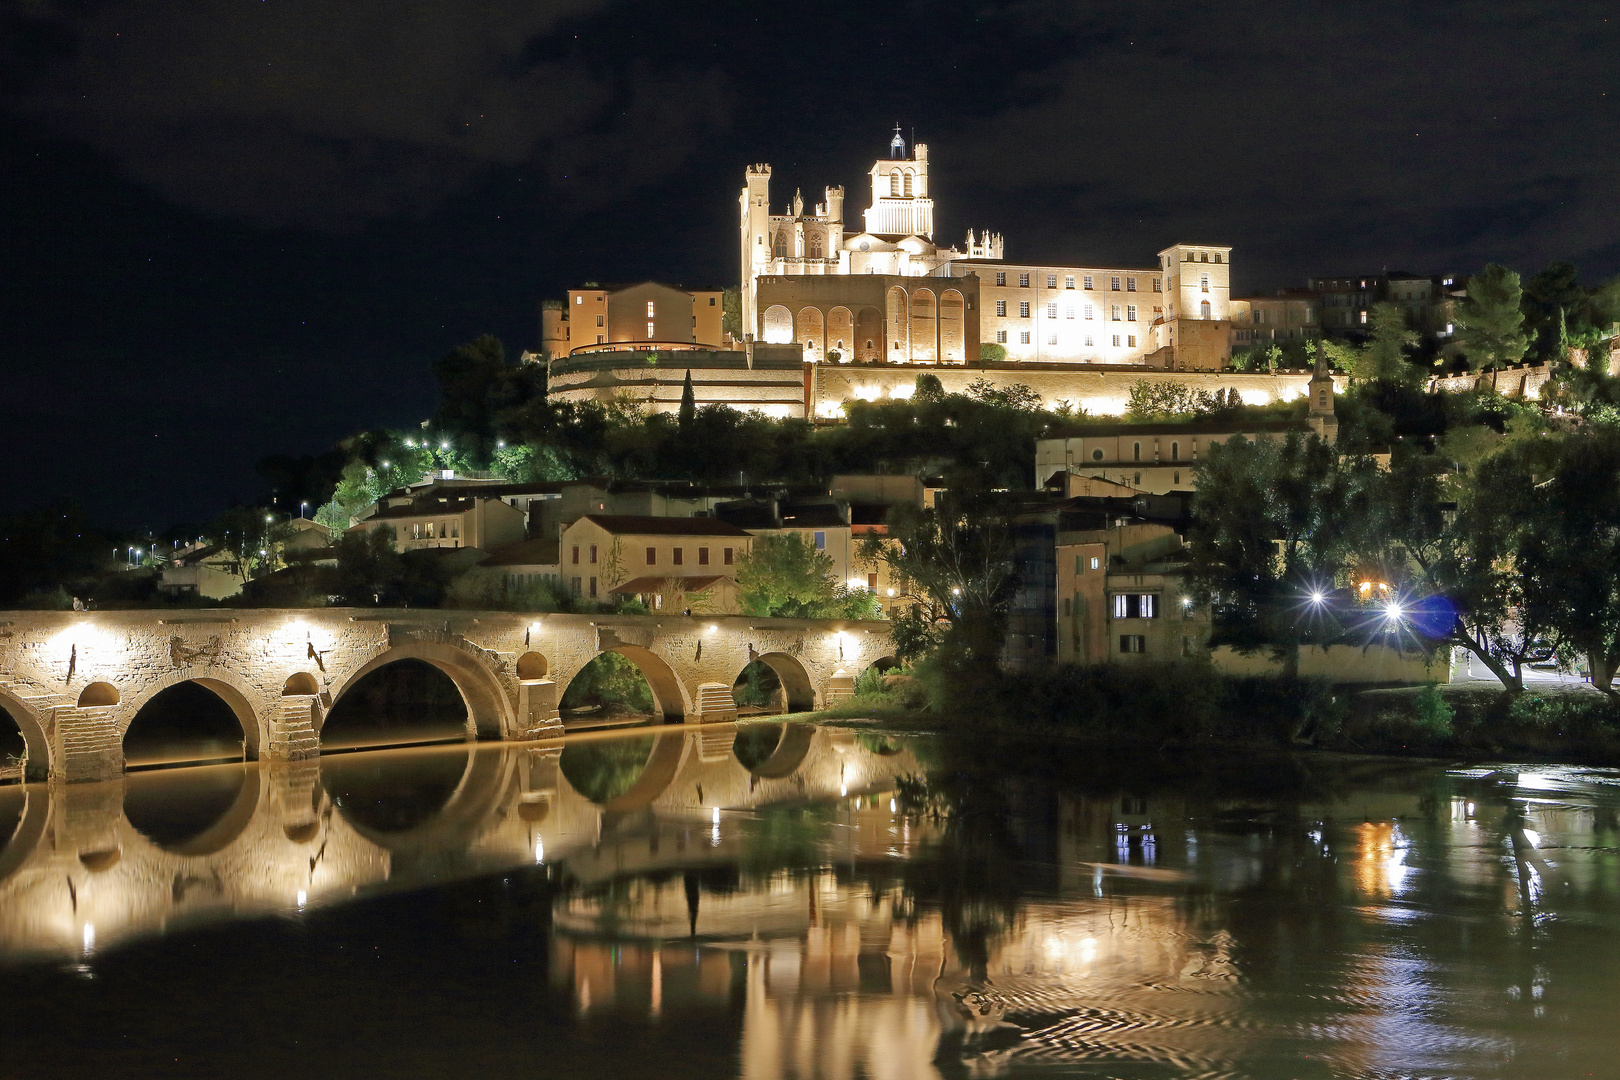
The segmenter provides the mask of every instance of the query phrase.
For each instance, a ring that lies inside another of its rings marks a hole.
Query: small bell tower
[[[1308,385],[1309,401],[1308,422],[1324,442],[1331,444],[1336,442],[1338,423],[1335,412],[1335,388],[1332,374],[1325,352],[1319,352],[1313,374]]]

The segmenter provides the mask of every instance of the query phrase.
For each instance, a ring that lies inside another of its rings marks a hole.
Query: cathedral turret
[[[897,124],[890,145],[890,154],[891,160],[903,160],[906,156],[906,145],[899,125]]]
[[[1335,412],[1335,386],[1326,353],[1322,350],[1318,356],[1313,374],[1308,386],[1309,403],[1308,420],[1311,426],[1325,442],[1332,443],[1336,441],[1338,423]]]
[[[827,220],[841,228],[844,219],[843,214],[844,190],[842,186],[829,186],[825,190]],[[841,233],[834,233],[834,240],[841,239]]]
[[[768,234],[770,229],[769,197],[770,165],[761,163],[748,166],[746,173],[746,185],[740,195],[740,229],[741,279],[740,283],[741,330],[744,335],[753,335],[756,325],[755,278],[765,270],[770,254]]]

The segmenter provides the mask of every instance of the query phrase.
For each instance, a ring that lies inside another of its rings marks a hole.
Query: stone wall
[[[1543,387],[1551,378],[1551,370],[1545,365],[1516,365],[1508,368],[1487,372],[1471,372],[1458,375],[1434,378],[1429,381],[1430,392],[1468,392],[1476,389],[1489,390],[1506,397],[1534,400],[1539,398]]]
[[[556,703],[576,673],[602,651],[615,651],[633,660],[646,676],[665,718],[699,718],[730,700],[703,689],[731,685],[748,662],[760,657],[797,682],[800,702],[810,708],[891,650],[888,624],[821,620],[533,615],[499,612],[307,609],[303,610],[44,612],[0,612],[0,703],[25,733],[28,777],[84,781],[114,778],[123,772],[122,738],[141,706],[167,687],[189,681],[205,686],[229,705],[242,727],[244,757],[293,761],[318,755],[322,719],[345,692],[372,671],[400,659],[423,660],[452,678],[467,703],[469,730],[486,739],[524,740],[561,733]]]

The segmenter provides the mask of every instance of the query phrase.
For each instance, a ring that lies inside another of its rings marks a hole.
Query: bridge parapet
[[[811,710],[847,693],[855,675],[893,650],[888,623],[827,620],[560,615],[501,612],[332,608],[186,611],[0,612],[0,706],[24,732],[28,777],[92,782],[124,772],[123,741],[140,708],[165,689],[188,681],[205,687],[226,703],[241,725],[243,758],[294,761],[318,756],[324,719],[345,693],[372,672],[404,658],[424,661],[450,677],[467,705],[467,735],[486,740],[533,740],[562,734],[558,704],[570,681],[597,656],[611,650],[631,660],[645,675],[665,721],[735,718],[728,690],[746,665],[757,659],[773,668],[783,685],[789,710]]]

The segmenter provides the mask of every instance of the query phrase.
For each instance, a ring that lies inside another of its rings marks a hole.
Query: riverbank
[[[1620,766],[1620,702],[1590,687],[1539,687],[1510,698],[1493,684],[1473,683],[1395,688],[1336,687],[1323,681],[1229,676],[1199,665],[1164,665],[1130,670],[1109,667],[1068,669],[1037,675],[997,675],[990,685],[944,692],[931,673],[869,686],[840,706],[813,715],[816,721],[899,732],[966,731],[1053,736],[1115,746],[1288,748],[1382,755],[1479,759],[1510,757],[1526,760]]]

